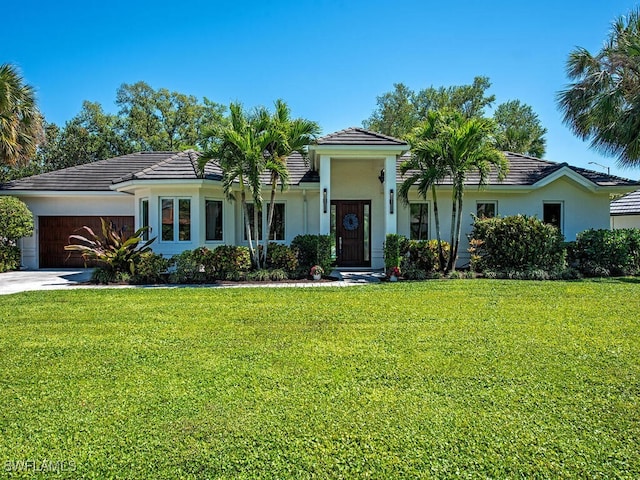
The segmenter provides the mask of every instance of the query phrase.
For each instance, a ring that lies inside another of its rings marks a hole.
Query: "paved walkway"
[[[285,288],[298,287],[344,287],[374,283],[378,283],[383,276],[382,272],[367,271],[363,272],[334,270],[330,275],[339,280],[331,282],[295,282],[291,283],[277,282],[243,284],[183,285],[125,286],[120,285],[110,286],[86,285],[91,277],[92,269],[43,269],[41,270],[28,270],[0,273],[0,295],[30,291],[57,290],[73,288],[195,288],[211,287],[220,288],[273,287]]]

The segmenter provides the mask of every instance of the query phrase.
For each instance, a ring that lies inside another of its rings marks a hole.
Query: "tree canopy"
[[[23,167],[28,164],[35,154],[38,143],[42,140],[43,136],[42,116],[36,104],[35,93],[33,87],[25,83],[15,66],[3,63],[0,67],[0,165],[12,167]]]
[[[487,77],[479,76],[474,78],[472,84],[437,88],[432,86],[416,92],[401,83],[394,84],[394,90],[377,97],[377,107],[369,118],[362,122],[365,128],[399,138],[405,138],[420,123],[426,119],[429,111],[445,110],[458,111],[466,118],[478,118],[485,117],[485,109],[492,107],[496,97],[487,93],[492,84]],[[546,142],[544,136],[547,130],[542,127],[538,117],[530,106],[517,100],[504,103],[497,107],[493,118],[498,123],[498,131],[495,139],[497,147],[501,149],[540,157],[544,155]]]
[[[636,8],[626,16],[621,16],[614,22],[608,37],[600,51],[594,54],[579,46],[571,52],[566,63],[567,76],[573,82],[557,94],[557,103],[563,114],[564,121],[579,138],[589,141],[592,148],[607,155],[615,156],[620,166],[640,166],[640,8]]]
[[[116,114],[106,112],[99,102],[84,101],[80,112],[62,126],[44,122],[44,132],[39,135],[37,152],[34,145],[28,156],[34,159],[31,163],[19,162],[3,166],[0,172],[0,182],[12,179],[96,161],[138,151],[175,151],[193,148],[205,150],[209,147],[210,137],[207,132],[214,126],[226,122],[225,107],[206,98],[200,101],[195,97],[162,88],[155,90],[143,81],[132,84],[122,84],[117,91],[115,103],[119,109]]]

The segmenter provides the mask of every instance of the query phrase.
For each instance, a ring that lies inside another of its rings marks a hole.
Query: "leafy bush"
[[[471,238],[475,246],[475,256],[474,269],[481,271],[487,270],[493,272],[527,272],[542,271],[552,274],[562,271],[566,265],[566,251],[564,247],[563,236],[556,227],[545,223],[534,217],[516,215],[516,216],[475,219]],[[539,277],[544,275],[529,273],[534,276]]]
[[[312,266],[319,265],[326,271],[331,271],[333,262],[331,255],[331,239],[330,235],[309,235],[299,235],[295,237],[291,243],[291,248],[296,254],[298,261],[298,267],[296,273],[296,278],[303,278],[307,276]]]
[[[274,269],[270,271],[270,279],[274,281],[280,281],[287,280],[289,277],[288,273],[285,270],[281,269]]]
[[[431,278],[433,273],[438,270],[438,244],[437,240],[410,240],[403,238],[400,244],[400,255],[402,259],[401,266],[405,278],[410,279],[420,279],[421,275],[415,276],[417,271],[425,272],[424,278]],[[450,251],[450,243],[442,241],[442,246],[446,262]]]
[[[12,245],[2,245],[0,248],[0,272],[18,269],[20,265],[21,255],[19,247]]]
[[[251,268],[251,257],[248,247],[228,245],[220,245],[212,253],[211,260],[215,273],[216,279],[229,280],[240,280]]]
[[[86,263],[89,259],[98,261],[98,266],[105,270],[113,272],[113,278],[121,279],[120,274],[124,272],[131,275],[135,275],[137,266],[143,253],[151,251],[150,245],[156,238],[146,241],[142,246],[138,245],[143,241],[142,235],[149,227],[143,227],[139,229],[131,236],[127,238],[123,229],[117,230],[112,224],[101,218],[101,235],[95,234],[89,226],[82,227],[88,235],[69,235],[69,242],[75,240],[83,243],[77,244],[70,244],[64,247],[66,251],[75,251],[80,252]]]
[[[271,270],[276,269],[284,270],[288,275],[295,274],[298,268],[298,259],[294,250],[286,245],[275,243],[271,243],[268,245],[266,267]]]
[[[173,257],[175,265],[175,270],[171,276],[172,283],[209,283],[215,281],[217,275],[214,255],[213,252],[205,247],[201,247],[193,250],[187,250]]]
[[[270,271],[265,269],[258,269],[247,274],[247,280],[253,281],[264,282],[271,280],[271,278]]]
[[[34,224],[33,215],[25,204],[19,198],[0,196],[0,232],[2,232],[0,238],[0,243],[6,243],[8,241],[15,241],[23,237],[27,237],[32,235],[34,230]]]
[[[568,243],[569,262],[586,276],[636,275],[640,274],[640,229],[597,230],[591,229],[579,233],[575,242]]]
[[[2,196],[0,199],[0,272],[17,269],[20,265],[20,251],[17,242],[20,238],[33,235],[34,225],[33,216],[26,205],[20,200],[14,197],[6,197]]]
[[[385,240],[383,249],[383,253],[385,266],[385,270],[389,271],[388,270],[394,267],[400,267],[401,259],[400,244],[405,240],[404,236],[397,234],[387,234]]]
[[[147,284],[166,283],[166,278],[162,275],[167,272],[169,268],[173,263],[173,260],[151,252],[145,252],[140,257],[140,261],[136,269],[135,275],[131,277],[131,283],[138,284]]]

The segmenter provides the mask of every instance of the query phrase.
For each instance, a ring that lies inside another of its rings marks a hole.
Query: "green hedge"
[[[298,262],[297,276],[300,278],[307,277],[312,266],[316,265],[320,265],[325,272],[331,272],[333,263],[331,256],[331,239],[330,235],[314,235],[309,234],[305,235],[299,235],[295,237],[291,243],[291,247],[296,254]]]
[[[537,218],[521,215],[516,216],[475,219],[471,238],[476,250],[472,255],[473,268],[479,271],[504,272],[517,272],[540,271],[558,273],[566,268],[566,253],[563,236],[556,227],[546,224]]]
[[[605,276],[636,275],[640,274],[640,229],[595,230],[591,229],[582,232],[577,236],[576,241],[568,243],[569,260],[581,273],[587,276]]]
[[[290,277],[295,275],[298,269],[298,259],[294,250],[286,245],[275,243],[269,243],[267,254],[266,265],[269,270],[281,270],[285,272],[287,277]]]
[[[251,258],[249,248],[243,246],[223,245],[218,247],[213,251],[212,260],[215,270],[215,275],[217,279],[228,280],[240,280],[251,268]]]
[[[20,238],[31,236],[33,234],[34,226],[33,216],[24,202],[14,197],[10,197],[0,196],[0,272],[17,269],[20,265],[20,251],[16,244]]]
[[[403,237],[400,243],[400,254],[402,259],[401,270],[404,277],[408,279],[421,279],[431,277],[438,271],[438,244],[437,240],[410,240]],[[442,245],[446,262],[450,252],[450,243],[443,241]]]
[[[20,265],[21,253],[19,247],[12,245],[0,245],[0,272],[2,272],[19,269]]]

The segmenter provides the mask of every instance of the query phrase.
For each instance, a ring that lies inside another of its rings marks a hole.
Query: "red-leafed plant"
[[[95,260],[105,275],[110,280],[115,280],[122,275],[134,275],[142,254],[151,250],[150,245],[155,241],[155,237],[139,245],[143,240],[143,234],[149,227],[142,227],[127,237],[123,229],[118,229],[111,223],[101,217],[101,235],[96,234],[90,227],[84,226],[80,229],[85,231],[87,235],[69,235],[70,244],[64,247],[66,251],[75,251],[81,253],[86,265],[89,260]],[[81,243],[71,244],[72,239]]]

